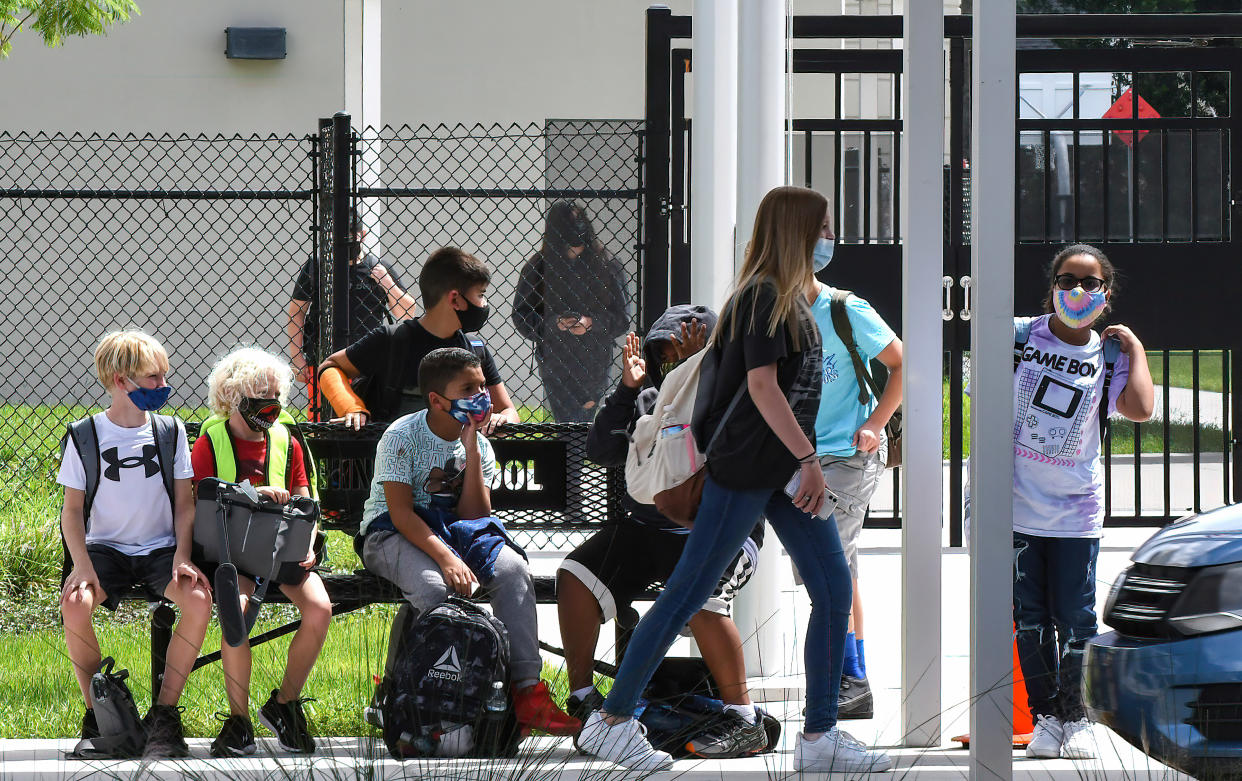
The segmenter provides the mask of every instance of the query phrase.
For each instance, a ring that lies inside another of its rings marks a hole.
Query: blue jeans
[[[644,689],[682,627],[702,607],[755,524],[764,514],[800,572],[813,606],[804,637],[807,697],[806,728],[807,732],[825,732],[837,722],[837,698],[842,672],[845,641],[852,596],[850,574],[834,519],[816,519],[797,509],[781,490],[733,490],[721,486],[709,476],[705,482],[701,504],[682,556],[650,611],[643,617],[632,636],[613,687],[605,703],[605,713],[631,716]]]
[[[1095,573],[1099,547],[1099,538],[1060,538],[1035,536],[1014,532],[1013,612],[1018,655],[1033,719],[1043,715],[1053,716],[1063,721],[1075,721],[1086,717],[1081,692],[1082,664],[1086,642],[1097,634],[1095,603]]]

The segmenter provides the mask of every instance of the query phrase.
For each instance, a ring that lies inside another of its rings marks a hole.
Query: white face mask
[[[835,246],[835,240],[821,237],[817,241],[814,248],[812,256],[814,271],[818,272],[826,268],[832,260]]]

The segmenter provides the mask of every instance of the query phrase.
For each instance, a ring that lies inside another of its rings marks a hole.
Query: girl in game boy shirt
[[[1081,697],[1081,667],[1086,641],[1096,634],[1095,571],[1104,514],[1103,473],[1100,460],[1102,420],[1114,411],[1133,421],[1145,421],[1153,414],[1154,390],[1143,345],[1126,325],[1110,325],[1100,334],[1092,328],[1108,313],[1116,285],[1115,267],[1098,248],[1078,243],[1060,251],[1050,265],[1051,284],[1043,306],[1047,314],[1034,318],[1016,318],[1014,393],[1014,563],[1013,608],[1018,652],[1035,728],[1027,757],[1084,759],[1095,756],[1095,744]]]

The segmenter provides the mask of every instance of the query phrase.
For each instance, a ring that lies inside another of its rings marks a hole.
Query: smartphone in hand
[[[828,519],[832,514],[839,502],[839,498],[829,489],[825,488],[825,498],[822,506],[818,513],[814,516],[823,519]],[[785,486],[784,491],[791,499],[795,498],[799,491],[801,483],[801,470],[799,468]]]

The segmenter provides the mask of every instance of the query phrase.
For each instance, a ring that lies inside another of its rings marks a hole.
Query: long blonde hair
[[[792,186],[780,186],[766,193],[757,210],[752,237],[746,248],[744,263],[734,282],[734,290],[722,309],[721,322],[729,322],[728,338],[735,338],[738,318],[737,305],[742,293],[752,287],[767,283],[774,285],[777,294],[775,307],[767,325],[767,336],[772,337],[782,325],[789,329],[795,350],[800,347],[800,334],[797,325],[799,313],[806,310],[804,293],[813,280],[812,254],[828,207],[827,198],[814,190]],[[716,328],[712,337],[712,345],[720,343],[725,328]],[[752,296],[751,320],[754,315],[754,300]]]

